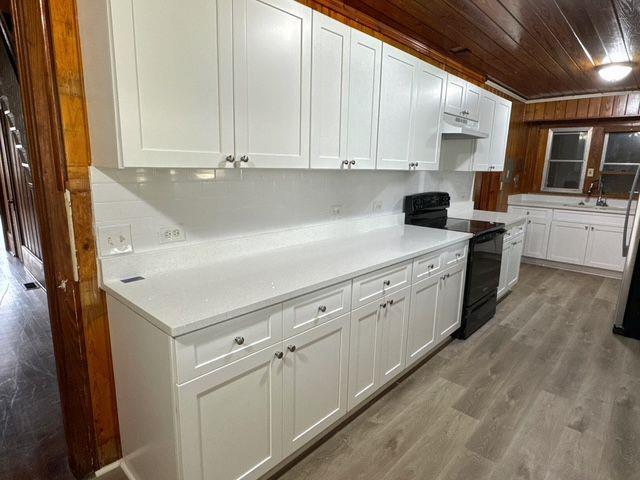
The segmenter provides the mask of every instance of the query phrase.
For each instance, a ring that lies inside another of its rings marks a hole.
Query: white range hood
[[[480,131],[478,128],[478,122],[464,117],[446,113],[443,115],[442,132],[443,139],[479,139],[488,138],[488,133]]]

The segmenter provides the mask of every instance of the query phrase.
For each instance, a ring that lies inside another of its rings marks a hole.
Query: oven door
[[[479,235],[470,240],[465,299],[465,306],[469,307],[493,292],[497,291],[499,281],[501,266],[503,246],[503,236],[506,230],[502,229],[495,231]]]

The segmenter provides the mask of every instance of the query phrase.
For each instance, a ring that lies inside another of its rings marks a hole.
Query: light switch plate
[[[589,168],[587,172],[587,177],[593,177],[594,175],[594,168]]]
[[[98,228],[98,234],[100,253],[102,257],[125,254],[133,252],[133,248],[130,224],[121,224],[123,225],[104,226]]]

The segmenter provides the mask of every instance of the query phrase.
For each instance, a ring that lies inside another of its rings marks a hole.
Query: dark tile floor
[[[0,480],[65,480],[73,478],[68,468],[51,334],[48,314],[46,294],[42,289],[26,291],[22,284],[32,280],[18,261],[6,253],[0,235]]]

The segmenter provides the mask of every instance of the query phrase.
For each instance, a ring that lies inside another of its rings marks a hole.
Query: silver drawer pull
[[[385,280],[383,283],[384,286],[389,286],[391,282],[389,281],[391,280]]]
[[[279,351],[275,352],[275,357],[279,359],[282,359],[284,355],[283,352]]]
[[[386,302],[382,304],[380,304],[380,308],[386,308],[387,304],[387,302]]]
[[[344,160],[343,162],[342,160],[342,165],[344,166],[348,166],[350,162],[348,161],[350,160]]]
[[[388,303],[390,306],[394,304],[394,300],[392,299],[388,301]]]
[[[291,352],[292,352],[292,353],[296,351],[296,346],[294,345],[290,345],[286,348]]]
[[[327,308],[326,306],[322,305],[318,307],[318,310],[323,313],[326,312]]]
[[[237,345],[241,345],[244,344],[245,340],[245,338],[241,336],[237,336],[239,337],[235,337],[234,341]]]

